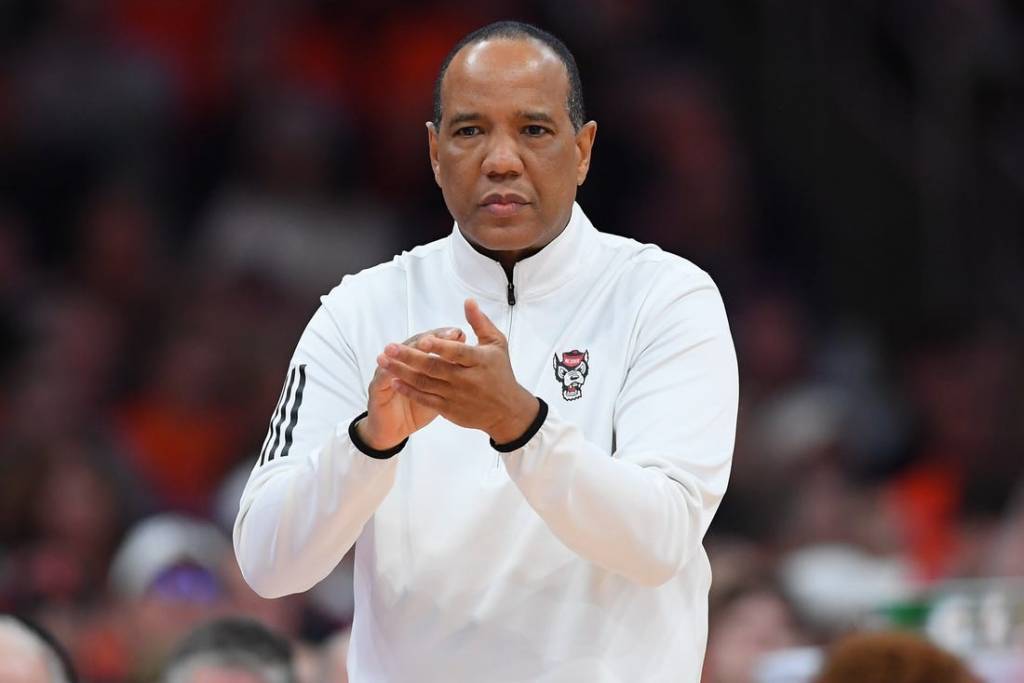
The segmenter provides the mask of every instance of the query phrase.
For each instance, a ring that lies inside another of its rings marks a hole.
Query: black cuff
[[[546,419],[548,412],[548,405],[540,398],[536,397],[539,404],[539,409],[536,417],[521,437],[510,442],[503,444],[498,444],[492,439],[490,439],[490,445],[496,450],[503,453],[511,452],[523,447],[533,438],[543,425]]]
[[[363,441],[360,436],[356,427],[357,423],[368,415],[368,411],[364,411],[351,422],[348,429],[349,436],[356,448],[369,457],[382,460],[391,458],[399,453],[404,447],[408,441],[408,437],[395,446],[385,450],[377,450],[372,448]]]

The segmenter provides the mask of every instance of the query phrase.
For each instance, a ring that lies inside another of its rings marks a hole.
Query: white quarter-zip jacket
[[[510,283],[499,263],[475,251],[456,226],[450,235],[345,279],[325,297],[300,339],[262,451],[243,493],[233,541],[243,576],[260,595],[273,597],[305,591],[328,575],[355,543],[355,611],[348,663],[352,683],[581,682],[698,681],[707,637],[707,598],[711,577],[702,539],[726,489],[734,442],[738,396],[735,352],[720,294],[709,276],[693,264],[650,245],[597,231],[575,203],[565,231],[541,251],[515,265]],[[493,448],[486,433],[457,426],[440,417],[412,436],[398,455],[370,458],[351,439],[348,426],[366,407],[368,386],[385,345],[437,327],[459,326],[477,343],[463,316],[463,301],[471,296],[506,335],[516,380],[549,406],[547,417],[524,446],[504,454]]]

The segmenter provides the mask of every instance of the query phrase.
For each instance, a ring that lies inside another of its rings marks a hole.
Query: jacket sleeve
[[[649,295],[640,312],[635,344],[624,384],[615,404],[613,453],[585,439],[581,430],[551,411],[536,435],[521,448],[504,456],[507,470],[527,500],[557,536],[573,551],[597,564],[646,586],[658,586],[670,580],[695,554],[724,493],[728,480],[734,443],[738,403],[738,372],[732,339],[719,291],[703,272],[691,286]]]
[[[328,575],[354,544],[363,527],[390,490],[395,476],[397,458],[383,459],[370,458],[355,447],[347,431],[352,420],[366,408],[366,391],[354,354],[325,305],[316,311],[301,337],[291,361],[279,402],[271,417],[268,433],[243,493],[233,532],[234,549],[243,575],[251,587],[263,597],[272,598],[307,590]]]

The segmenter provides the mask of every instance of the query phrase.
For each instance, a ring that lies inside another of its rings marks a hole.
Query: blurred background
[[[498,18],[530,20],[564,39],[579,60],[588,117],[600,122],[593,167],[578,199],[598,228],[658,244],[708,269],[722,289],[739,354],[742,393],[732,483],[706,541],[714,571],[706,683],[806,680],[824,646],[850,630],[889,624],[922,631],[996,681],[1024,649],[1024,8],[1007,0],[671,2],[610,0],[588,2],[221,0],[0,0],[0,610],[32,614],[65,642],[86,679],[101,683],[147,681],[172,643],[199,621],[226,613],[252,615],[300,643],[305,682],[340,681],[352,601],[348,563],[309,594],[276,601],[258,599],[240,580],[228,539],[241,487],[259,450],[292,349],[321,295],[347,274],[450,232],[451,221],[429,171],[425,128],[439,62],[462,34]]]

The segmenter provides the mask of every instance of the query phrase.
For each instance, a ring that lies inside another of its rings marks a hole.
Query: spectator
[[[120,635],[132,657],[131,667],[136,678],[144,678],[155,673],[176,642],[199,624],[224,615],[232,609],[225,587],[223,570],[230,555],[230,541],[212,524],[179,515],[165,514],[149,518],[137,524],[128,534],[112,561],[109,581],[111,592],[121,600],[124,627]]]
[[[980,683],[957,658],[920,637],[909,633],[883,632],[851,635],[839,641],[833,648],[816,683]]]
[[[268,683],[295,683],[297,679],[294,669],[292,648],[288,641],[254,621],[236,618],[223,618],[203,624],[186,637],[177,647],[166,663],[161,683]]]
[[[708,647],[702,680],[708,683],[752,683],[755,669],[761,657],[771,652],[804,644],[804,637],[792,608],[783,592],[772,582],[755,579],[740,580],[731,587],[724,589],[724,594],[718,594],[710,605],[711,613]]]

